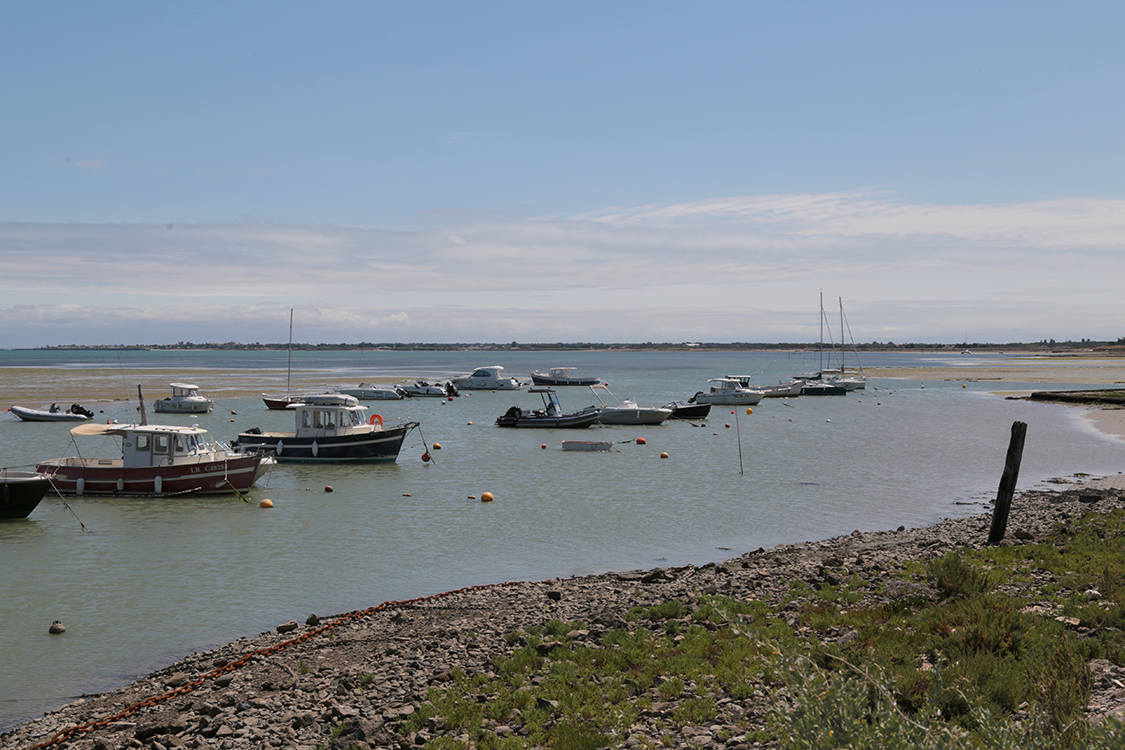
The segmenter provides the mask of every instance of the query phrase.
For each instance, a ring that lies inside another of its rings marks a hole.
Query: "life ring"
[[[369,420],[369,424],[376,425],[376,424],[381,428],[383,424],[383,419],[381,415],[377,414],[372,414]]]

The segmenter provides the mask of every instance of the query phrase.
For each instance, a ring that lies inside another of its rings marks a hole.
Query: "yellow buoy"
[[[492,493],[487,491],[482,493],[480,498],[482,502],[491,502],[494,498]]]
[[[265,498],[260,501],[259,506],[261,508],[272,508],[274,504],[273,505],[273,501],[267,498]]]
[[[746,414],[750,416],[753,412],[752,408],[748,407],[746,410]]]

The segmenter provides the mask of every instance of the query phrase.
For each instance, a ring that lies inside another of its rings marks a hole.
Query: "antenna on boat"
[[[140,421],[140,425],[147,425],[147,415],[145,407],[141,385],[138,383],[138,388],[139,408],[141,416]]]

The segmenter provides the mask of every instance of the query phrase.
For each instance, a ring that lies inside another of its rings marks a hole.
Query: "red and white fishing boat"
[[[115,444],[116,457],[94,457],[89,451],[77,452],[75,456],[45,460],[37,465],[37,472],[48,476],[58,493],[83,496],[126,496],[165,497],[192,494],[235,494],[248,491],[274,462],[266,452],[254,451],[239,453],[212,439],[208,431],[197,426],[149,425],[139,387],[141,424],[88,423],[70,429],[72,437],[102,437]]]
[[[49,477],[56,490],[63,494],[85,496],[131,496],[162,497],[192,494],[230,494],[248,491],[273,462],[264,452],[236,453],[212,439],[207,431],[198,427],[166,425],[86,423],[73,428],[70,433],[75,437],[106,436],[119,439],[120,458],[100,458],[77,456],[51,459],[40,462],[36,471]]]

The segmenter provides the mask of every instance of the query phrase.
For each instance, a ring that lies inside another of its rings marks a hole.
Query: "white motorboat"
[[[603,424],[622,425],[654,425],[661,424],[672,415],[673,409],[666,407],[641,407],[632,399],[619,399],[603,384],[589,386],[600,404],[598,421]],[[605,391],[617,404],[609,404],[599,395],[599,390]]]
[[[431,383],[424,379],[419,379],[415,383],[402,385],[397,387],[408,397],[454,397],[459,396],[456,386],[449,382],[445,383]]]
[[[596,377],[581,377],[574,374],[575,367],[552,367],[547,374],[540,371],[534,371],[530,372],[534,386],[587,386],[601,383],[600,379]]]
[[[721,405],[753,405],[759,403],[763,397],[762,392],[742,387],[741,383],[737,380],[726,378],[715,378],[708,381],[710,385],[709,391],[699,391],[688,401],[692,403],[705,403]]]
[[[801,394],[804,382],[798,379],[781,382],[775,385],[759,385],[753,384],[751,376],[728,375],[726,379],[737,380],[743,388],[762,392],[764,398],[795,397]]]
[[[500,366],[477,367],[471,374],[452,378],[450,382],[457,388],[461,390],[516,390],[520,389],[520,384],[516,379],[502,376],[501,372],[504,368]]]
[[[9,411],[23,421],[85,421],[93,418],[95,414],[77,404],[73,404],[65,410],[53,403],[49,409],[36,409],[14,405],[9,407]]]
[[[362,382],[356,388],[346,389],[339,389],[339,393],[352,396],[357,399],[362,401],[369,400],[401,400],[406,396],[405,392],[397,386],[391,385],[386,386]]]
[[[172,396],[152,402],[154,411],[161,413],[206,413],[213,410],[213,401],[201,395],[197,385],[185,383],[171,383]]]

